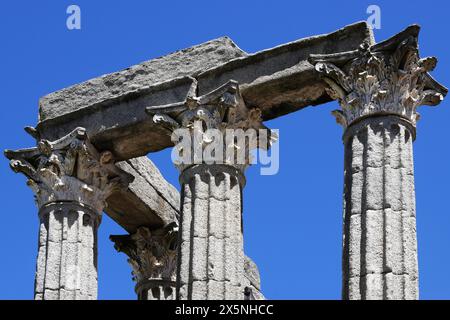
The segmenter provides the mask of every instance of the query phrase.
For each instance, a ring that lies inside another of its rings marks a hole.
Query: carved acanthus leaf
[[[420,59],[418,51],[417,40],[419,30],[417,26],[411,26],[398,35],[379,44],[371,45],[364,43],[359,50],[337,54],[323,55],[311,55],[310,62],[314,64],[316,71],[322,74],[325,81],[329,86],[327,92],[331,98],[339,101],[342,111],[332,113],[337,117],[337,121],[345,127],[363,117],[380,114],[391,114],[398,115],[408,120],[414,125],[418,119],[416,108],[421,105],[438,105],[448,90],[436,82],[428,73],[433,70],[437,62],[436,58],[432,57]]]
[[[146,112],[153,116],[154,122],[162,124],[171,131],[176,128],[194,128],[194,123],[198,121],[202,123],[202,129],[217,129],[221,130],[238,128],[242,128],[246,123],[245,129],[250,128],[257,129],[262,128],[266,128],[262,123],[261,117],[254,117],[254,109],[248,109],[245,105],[244,100],[240,94],[238,82],[231,80],[218,88],[202,96],[196,96],[197,88],[197,81],[193,79],[192,85],[184,102],[160,106],[147,107]]]
[[[109,151],[99,153],[89,141],[84,128],[76,128],[72,132],[58,140],[52,142],[47,140],[37,140],[37,147],[13,151],[6,149],[5,154],[10,161],[11,168],[16,172],[22,173],[28,177],[28,184],[34,192],[39,207],[47,203],[55,201],[77,201],[90,206],[100,213],[106,205],[105,200],[114,191],[125,187],[133,180],[132,176],[115,166],[113,156]],[[38,137],[33,130],[33,136]]]
[[[233,148],[236,150],[240,147],[236,144],[232,145],[226,144],[225,135],[226,131],[230,129],[241,129],[245,131],[249,129],[253,129],[255,141],[257,139],[261,129],[266,131],[268,137],[267,142],[259,147],[267,150],[276,138],[262,122],[261,110],[256,108],[248,109],[240,93],[238,82],[233,80],[206,94],[201,96],[197,96],[197,81],[192,77],[192,85],[184,102],[160,106],[147,107],[145,111],[153,117],[153,122],[158,124],[167,129],[171,135],[176,129],[186,129],[190,130],[190,136],[200,137],[201,141],[195,140],[201,145],[201,149],[205,148],[215,141],[215,135],[218,131],[222,135],[225,155],[227,148]],[[243,164],[241,169],[245,168],[251,161],[250,157],[246,158],[247,163]],[[176,165],[181,171],[188,165]],[[224,159],[223,163],[229,163],[228,159]]]
[[[176,281],[177,246],[178,227],[176,223],[172,223],[163,228],[151,231],[145,227],[140,227],[133,235],[113,236],[109,237],[115,244],[116,251],[123,252],[129,257],[128,261],[132,268],[133,280],[137,282],[148,280],[163,280]]]

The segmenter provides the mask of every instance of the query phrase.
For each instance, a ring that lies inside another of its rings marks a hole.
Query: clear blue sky
[[[419,41],[422,56],[436,55],[440,61],[433,75],[444,85],[450,86],[449,16],[450,6],[448,1],[213,1],[164,1],[19,0],[0,2],[0,78],[1,108],[0,149],[33,146],[34,142],[23,130],[24,125],[36,125],[39,97],[67,86],[227,34],[245,51],[253,52],[307,36],[330,32],[350,23],[367,19],[366,8],[370,3],[381,6],[381,30],[375,30],[376,39],[380,41],[398,32],[410,24],[418,23],[423,27]],[[342,131],[329,112],[338,106],[334,102],[301,111],[267,123],[270,127],[280,129],[280,173],[274,176],[259,176],[257,167],[247,171],[248,183],[244,191],[245,250],[259,265],[264,295],[273,299],[339,299],[341,288],[341,252],[343,161]],[[450,146],[449,139],[450,103],[448,99],[436,108],[422,107],[415,150],[416,189],[421,299],[450,299],[450,211],[447,201],[450,197]],[[4,157],[0,157],[1,230],[0,235],[0,299],[32,299],[37,246],[38,220],[31,190],[26,187],[24,177],[13,173]],[[124,255],[115,252],[107,236],[125,232],[105,215],[99,233],[99,299],[135,299],[129,266]],[[178,188],[177,173],[170,162],[170,154],[166,151],[150,155],[167,179]],[[66,27],[66,9],[69,4],[79,4],[82,12],[82,31],[69,31]]]

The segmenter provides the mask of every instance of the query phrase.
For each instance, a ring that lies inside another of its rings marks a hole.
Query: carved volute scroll
[[[337,121],[346,129],[343,138],[344,147],[343,256],[343,298],[355,300],[386,300],[419,299],[418,272],[413,146],[416,130],[416,123],[419,118],[417,107],[424,105],[434,106],[440,103],[448,91],[433,79],[428,72],[433,70],[437,62],[435,57],[420,58],[418,50],[419,26],[412,26],[387,40],[378,44],[364,43],[355,51],[323,55],[311,55],[309,59],[328,86],[326,90],[331,98],[338,100],[341,109],[333,112]]]
[[[447,93],[447,89],[435,81],[428,72],[433,70],[437,62],[435,57],[420,58],[418,50],[418,39],[419,27],[413,25],[388,40],[372,45],[368,43],[363,43],[358,50],[334,54],[322,55],[311,55],[309,61],[314,64],[317,72],[321,73],[329,87],[327,91],[330,97],[339,101],[342,110],[333,111],[337,121],[345,127],[359,120],[368,116],[388,114],[397,115],[408,121],[414,126],[419,118],[416,108],[421,105],[428,105],[433,106],[439,104]]]
[[[227,129],[243,129],[241,130],[253,129],[256,135],[262,130],[267,130],[268,142],[257,147],[265,149],[269,148],[271,143],[276,139],[275,135],[262,123],[261,110],[257,108],[248,109],[240,93],[238,83],[233,80],[206,94],[201,96],[197,96],[197,80],[192,77],[192,84],[190,89],[184,102],[160,106],[147,107],[146,112],[152,116],[154,122],[167,129],[170,135],[174,130],[182,128],[189,129],[192,135],[196,133],[202,134],[201,148],[205,148],[212,142],[214,138],[206,133],[208,129],[213,129],[218,130],[224,137]],[[237,145],[228,146],[224,140],[224,148],[238,148]],[[247,163],[239,168],[244,169],[249,163],[251,159],[247,159]],[[223,164],[229,164],[231,159],[224,159]],[[177,166],[182,171],[187,166]]]
[[[26,128],[27,132],[31,133],[37,140],[37,146],[33,148],[16,150],[17,151],[6,150],[5,155],[10,161],[10,165],[13,170],[24,174],[28,179],[27,183],[34,191],[37,204],[40,208],[45,204],[57,201],[75,201],[91,207],[99,213],[104,209],[106,198],[115,190],[126,187],[134,179],[131,175],[115,166],[113,155],[108,151],[99,153],[89,141],[85,129],[80,127],[56,141],[50,141],[38,138],[34,130]]]
[[[176,223],[172,223],[163,228],[151,231],[145,227],[140,227],[133,235],[114,235],[109,237],[115,244],[116,251],[123,252],[129,257],[128,261],[132,268],[133,279],[138,284],[143,281],[152,280],[167,280],[173,282],[176,280],[177,246],[178,227]]]

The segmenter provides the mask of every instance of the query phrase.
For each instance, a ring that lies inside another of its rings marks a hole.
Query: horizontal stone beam
[[[233,79],[239,83],[242,95],[247,106],[261,108],[264,120],[269,120],[311,105],[317,105],[331,100],[325,92],[326,85],[308,61],[310,54],[323,54],[355,50],[365,41],[373,42],[371,31],[364,21],[343,28],[332,33],[298,40],[290,43],[249,55],[241,50],[227,37],[215,40],[160,58],[56,92],[44,97],[40,101],[40,121],[37,127],[38,133],[42,138],[53,140],[65,134],[77,126],[85,127],[96,147],[113,151],[117,159],[123,160],[141,156],[173,146],[166,131],[155,125],[152,120],[145,112],[146,107],[170,104],[184,101],[191,87],[193,81],[197,80],[198,97],[216,88]]]
[[[261,51],[245,57],[237,58],[227,63],[204,72],[197,76],[199,90],[198,95],[203,95],[213,90],[231,79],[237,81],[247,106],[261,108],[264,121],[272,119],[298,110],[307,106],[312,106],[332,101],[325,92],[326,85],[308,61],[309,56],[315,52],[332,53],[347,51],[343,48],[357,49],[364,41],[375,42],[371,31],[365,22],[360,22],[343,28],[332,33],[305,38],[270,49]]]
[[[179,192],[168,182],[164,178],[156,166],[146,157],[140,157],[120,162],[116,164],[121,169],[131,174],[135,177],[134,181],[130,184],[127,190],[114,193],[107,200],[107,207],[104,211],[115,221],[131,234],[136,232],[137,228],[144,226],[151,230],[160,228],[172,222],[177,222],[179,213]]]
[[[43,121],[53,119],[70,114],[77,111],[86,111],[109,101],[129,95],[145,93],[145,90],[162,83],[186,76],[196,75],[202,71],[216,66],[235,58],[246,56],[247,54],[236,46],[227,36],[217,39],[138,64],[120,71],[98,77],[52,93],[42,97],[39,102],[39,120]]]

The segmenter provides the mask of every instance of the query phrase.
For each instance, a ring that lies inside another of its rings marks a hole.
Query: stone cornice
[[[370,29],[366,22],[358,22],[331,33],[304,38],[250,55],[243,54],[229,41],[209,43],[139,65],[130,67],[123,71],[93,79],[59,91],[40,100],[40,121],[36,127],[42,137],[52,141],[81,125],[86,128],[91,139],[99,149],[112,151],[118,161],[144,156],[151,152],[155,152],[174,146],[164,129],[154,124],[152,120],[145,112],[145,106],[158,106],[182,101],[189,90],[193,76],[198,82],[198,97],[210,92],[232,79],[237,80],[242,95],[248,107],[258,107],[261,111],[264,122],[301,109],[308,106],[322,104],[330,100],[324,91],[325,84],[306,57],[313,53],[328,53],[349,51],[357,49],[361,42],[372,36]],[[91,119],[101,119],[100,123]]]
[[[36,201],[39,207],[51,202],[66,201],[75,201],[90,206],[100,214],[104,208],[106,198],[114,191],[120,188],[125,188],[134,179],[131,175],[115,166],[113,156],[109,151],[99,153],[89,141],[85,129],[79,127],[67,135],[55,141],[50,141],[38,138],[32,128],[26,128],[27,132],[31,134],[37,141],[37,147],[17,150],[5,150],[5,155],[10,161],[10,165],[13,170],[24,174],[28,179],[27,183],[35,193]]]
[[[322,74],[325,80],[329,85],[328,94],[334,99],[339,100],[342,110],[333,111],[338,123],[346,127],[363,118],[370,116],[384,114],[391,114],[400,116],[411,122],[414,127],[419,116],[415,109],[421,105],[428,105],[433,106],[439,104],[447,93],[447,89],[435,81],[428,72],[433,70],[437,62],[436,57],[419,58],[418,45],[419,26],[413,25],[389,39],[377,44],[363,43],[358,50],[326,55],[311,55],[309,61],[315,65],[316,71]]]
[[[111,235],[110,239],[114,242],[116,251],[125,253],[129,257],[128,261],[132,268],[133,279],[138,285],[149,280],[166,280],[172,282],[176,280],[177,252],[177,247],[178,227],[175,222],[168,225],[163,228],[151,231],[145,227],[138,228],[137,232],[131,235]]]

